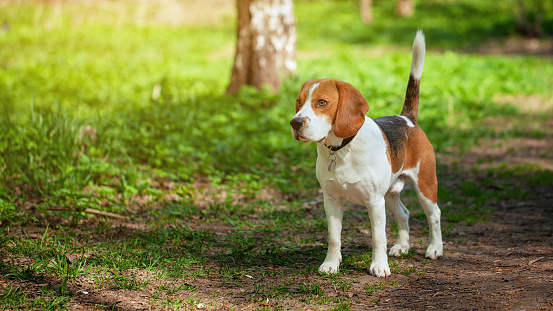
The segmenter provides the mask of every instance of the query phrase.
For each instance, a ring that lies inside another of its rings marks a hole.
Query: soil
[[[487,223],[481,223],[470,227],[458,225],[452,230],[453,234],[444,240],[446,252],[443,258],[429,263],[426,276],[406,279],[399,276],[398,288],[386,290],[382,295],[382,302],[377,307],[392,310],[479,310],[483,309],[504,310],[553,310],[553,208],[550,196],[515,202],[496,212]],[[422,254],[424,250],[420,249],[417,253]]]

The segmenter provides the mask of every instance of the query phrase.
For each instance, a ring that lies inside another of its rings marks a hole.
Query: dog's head
[[[369,109],[369,105],[360,92],[350,84],[336,79],[318,79],[306,81],[303,85],[297,98],[295,106],[296,110],[296,114],[292,119],[290,123],[292,127],[292,134],[297,141],[302,141],[307,142],[311,141],[322,142],[327,136],[333,132],[336,137],[345,138],[352,136],[358,132],[365,120],[365,114]]]

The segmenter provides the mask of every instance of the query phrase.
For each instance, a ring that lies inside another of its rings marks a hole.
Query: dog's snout
[[[295,117],[290,121],[290,125],[296,130],[300,130],[298,129],[303,126],[304,122],[304,119],[300,117]]]

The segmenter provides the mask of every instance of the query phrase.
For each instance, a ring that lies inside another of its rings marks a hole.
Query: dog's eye
[[[300,106],[301,104],[301,102],[298,98],[296,101],[296,106]]]
[[[319,100],[317,103],[317,107],[320,107],[321,108],[326,106],[327,104],[327,102],[323,100]]]

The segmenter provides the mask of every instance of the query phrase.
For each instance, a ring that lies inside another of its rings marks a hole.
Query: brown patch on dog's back
[[[436,167],[435,156],[432,146],[422,129],[415,123],[414,127],[410,127],[404,119],[398,116],[390,116],[373,119],[380,128],[388,147],[388,155],[392,168],[392,172],[396,173],[401,169],[406,170],[415,168],[420,161],[418,179],[418,183],[420,190],[425,197],[433,202],[437,202],[437,190],[438,186],[435,167]]]
[[[388,145],[388,152],[393,173],[397,172],[404,167],[406,159],[406,152],[409,134],[411,128],[407,125],[406,121],[402,118],[397,116],[388,116],[375,119],[374,120],[380,128]]]

